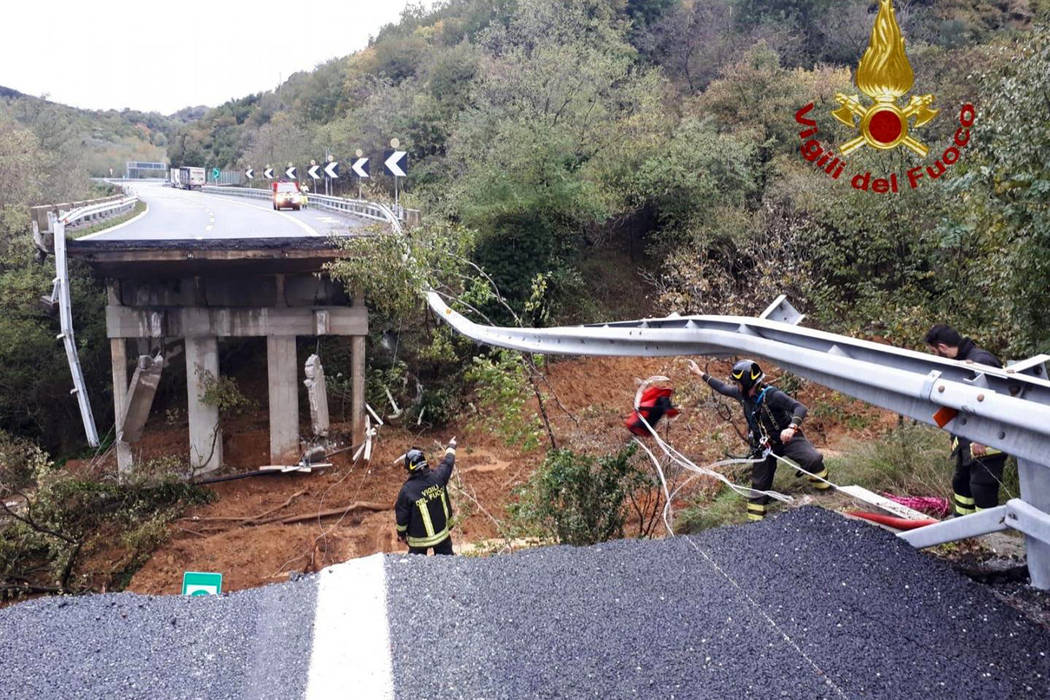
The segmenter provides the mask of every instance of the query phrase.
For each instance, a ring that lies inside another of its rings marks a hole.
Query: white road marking
[[[149,213],[149,204],[143,200],[139,200],[145,203],[145,208],[141,213],[126,221],[110,228],[82,237],[76,240],[85,240],[94,238],[104,234],[108,234],[114,231],[127,226],[137,221],[144,216]]]
[[[393,677],[387,614],[384,554],[378,553],[323,569],[319,575],[312,648],[306,693],[307,700],[354,697],[369,698],[393,698]]]
[[[284,212],[278,210],[275,213],[288,219],[306,231],[309,236],[324,236],[312,227],[296,218]],[[225,203],[237,205],[264,211],[269,211],[273,207],[258,206],[221,195],[204,194],[203,196],[210,197],[222,197]]]

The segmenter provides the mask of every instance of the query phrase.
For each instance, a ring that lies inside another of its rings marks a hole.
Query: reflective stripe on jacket
[[[430,547],[440,543],[449,536],[451,519],[453,511],[447,492],[447,485],[454,466],[455,450],[449,447],[437,469],[422,469],[410,475],[402,487],[395,506],[397,533],[405,536],[410,547]]]

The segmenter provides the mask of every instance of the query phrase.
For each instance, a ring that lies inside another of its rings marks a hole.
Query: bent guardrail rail
[[[1017,456],[1022,496],[1003,506],[901,534],[902,538],[920,548],[1011,527],[1025,533],[1032,584],[1050,590],[1050,386],[1044,354],[1002,369],[954,360],[794,325],[802,319],[782,296],[759,317],[706,316],[672,317],[572,327],[537,329],[485,326],[474,323],[448,307],[438,294],[430,291],[427,301],[436,314],[459,332],[481,343],[532,353],[627,356],[722,355],[742,354],[762,357],[802,377],[870,403],[929,424],[938,425],[934,415],[943,410],[955,416],[939,427]]]
[[[55,256],[56,274],[50,302],[59,307],[60,333],[57,338],[63,341],[74,385],[72,393],[76,395],[88,443],[93,447],[99,446],[99,438],[77,351],[73,324],[66,247],[66,227],[110,217],[132,209],[138,200],[135,196],[119,195],[89,202],[79,202],[80,206],[68,212],[55,213],[54,207],[41,207],[47,214],[47,229],[53,233],[53,251]],[[37,223],[33,220],[33,233],[39,247],[45,248]]]
[[[403,233],[401,222],[391,209],[384,204],[362,200],[356,200],[333,197],[312,193],[306,193],[308,206],[318,206],[326,209],[347,213],[370,220],[386,222],[390,224],[395,233]],[[269,190],[254,188],[206,186],[201,189],[204,193],[270,200],[274,194]]]

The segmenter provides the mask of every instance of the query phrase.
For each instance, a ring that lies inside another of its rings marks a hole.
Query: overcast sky
[[[4,3],[0,25],[0,45],[4,48],[0,69],[0,84],[37,97],[46,93],[52,101],[89,109],[129,108],[168,114],[187,106],[215,106],[229,99],[271,89],[288,76],[365,47],[382,25],[396,21],[409,0],[255,0],[249,4],[238,0],[10,0]]]

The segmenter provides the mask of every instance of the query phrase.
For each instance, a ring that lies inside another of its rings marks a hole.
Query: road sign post
[[[394,199],[395,213],[400,219],[399,205],[398,178],[407,176],[407,152],[398,150],[400,144],[398,138],[393,138],[390,142],[391,150],[385,153],[384,165],[394,178]]]
[[[188,571],[184,572],[182,594],[192,596],[217,595],[221,594],[222,577],[222,573],[208,572],[196,572]]]
[[[370,177],[369,158],[363,156],[363,151],[360,149],[356,149],[356,160],[352,163],[351,168],[358,178],[359,190],[358,200],[363,199],[363,180]]]
[[[324,168],[326,187],[326,194],[331,195],[334,182],[339,176],[338,162],[329,154],[327,163]]]

